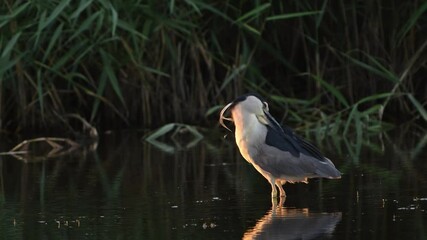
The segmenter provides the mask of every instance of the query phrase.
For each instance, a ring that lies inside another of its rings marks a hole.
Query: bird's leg
[[[275,210],[278,205],[277,198],[276,197],[272,197],[271,199],[272,203],[272,209]]]
[[[286,194],[284,190],[282,185],[287,181],[276,180],[275,183],[279,189],[280,193],[280,197],[285,197],[286,199]]]
[[[284,197],[280,197],[279,199],[279,203],[277,199],[278,198],[274,198],[270,199],[272,200],[272,206],[273,214],[276,210],[276,208],[279,209],[283,207],[286,200],[286,196]]]
[[[275,184],[275,179],[271,177],[269,182],[270,182],[272,189],[271,196],[272,198],[276,198],[277,196],[277,190]]]
[[[271,194],[272,198],[276,198],[277,196],[277,190],[274,184],[271,184],[272,188],[272,190]]]
[[[286,196],[282,197],[280,197],[280,200],[278,205],[279,207],[283,207],[286,200]]]

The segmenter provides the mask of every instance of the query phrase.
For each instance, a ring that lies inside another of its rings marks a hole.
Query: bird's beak
[[[264,111],[264,113],[260,115],[257,115],[257,118],[259,122],[265,125],[269,125],[270,124],[266,115],[267,112]]]
[[[267,126],[269,126],[273,128],[278,130],[282,128],[281,127],[280,124],[276,121],[268,111],[269,110],[263,110],[263,114],[261,115],[257,115],[258,120],[263,124]]]
[[[225,125],[223,120],[225,120],[233,122],[233,119],[231,118],[224,117],[224,114],[233,103],[233,102],[228,104],[221,110],[220,115],[220,117],[219,122],[221,126],[222,126],[231,132],[233,131],[231,130]]]

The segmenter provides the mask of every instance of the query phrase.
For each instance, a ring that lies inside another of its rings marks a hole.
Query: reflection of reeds
[[[173,153],[178,150],[188,149],[195,146],[202,138],[203,140],[203,136],[195,127],[185,124],[171,123],[167,124],[150,134],[145,140],[149,142],[160,149],[165,152]],[[173,132],[170,138],[174,144],[172,145],[160,141],[157,139],[161,137],[171,133],[169,132]],[[178,139],[178,135],[182,135],[188,132],[192,138],[186,142],[185,141],[182,145]]]
[[[0,8],[4,14],[0,21],[1,36],[0,47],[0,128],[9,129],[58,123],[58,119],[67,114],[77,112],[90,122],[98,122],[109,127],[124,123],[141,126],[159,126],[169,122],[203,123],[205,113],[214,110],[240,93],[251,90],[271,97],[273,109],[288,108],[288,120],[302,122],[312,128],[329,123],[342,133],[350,125],[356,124],[357,139],[362,129],[377,131],[380,120],[393,118],[392,112],[405,112],[405,120],[418,116],[427,119],[425,108],[425,54],[427,46],[422,28],[427,4],[379,0],[375,2],[320,1],[260,2],[227,1],[223,2],[197,1],[81,1],[59,0],[47,3],[36,2],[6,1]]]
[[[135,134],[117,136],[103,136],[97,151],[64,155],[49,161],[27,163],[0,159],[0,170],[5,162],[10,173],[10,164],[19,163],[17,169],[23,168],[20,174],[9,174],[5,171],[0,172],[0,185],[8,184],[14,186],[14,182],[22,182],[11,194],[20,198],[23,204],[12,203],[19,208],[0,214],[16,218],[16,228],[23,227],[25,222],[33,225],[35,229],[42,228],[42,231],[55,235],[59,226],[65,228],[64,222],[70,222],[70,226],[76,227],[76,218],[80,227],[92,232],[101,229],[105,232],[112,232],[118,236],[135,236],[139,234],[153,238],[171,239],[174,233],[170,230],[175,226],[181,231],[189,217],[188,209],[199,207],[197,201],[204,201],[209,204],[206,199],[212,199],[211,195],[218,191],[232,188],[234,184],[218,186],[224,154],[221,144],[204,143],[187,151],[179,151],[172,155],[157,150],[151,144],[141,143],[140,136]],[[0,200],[7,194],[0,187]],[[26,214],[20,215],[15,214],[21,211]],[[206,165],[217,164],[214,168]],[[177,209],[170,208],[177,204]],[[206,185],[212,190],[206,190]],[[36,224],[43,221],[43,225]]]

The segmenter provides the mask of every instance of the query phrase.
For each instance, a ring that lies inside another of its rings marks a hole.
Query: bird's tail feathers
[[[341,178],[341,172],[337,169],[336,168],[330,159],[326,158],[327,161],[323,162],[319,162],[316,172],[320,177],[332,179],[337,179]]]

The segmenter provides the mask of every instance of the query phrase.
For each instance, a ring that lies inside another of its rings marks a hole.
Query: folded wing
[[[277,178],[283,178],[294,179],[294,181],[304,181],[305,178],[321,177],[328,178],[340,178],[341,174],[335,167],[333,163],[327,158],[323,156],[319,150],[315,146],[296,134],[288,127],[277,127],[277,124],[267,125],[266,144],[259,147],[257,154],[258,156],[253,159],[257,159],[256,163],[263,169]]]

